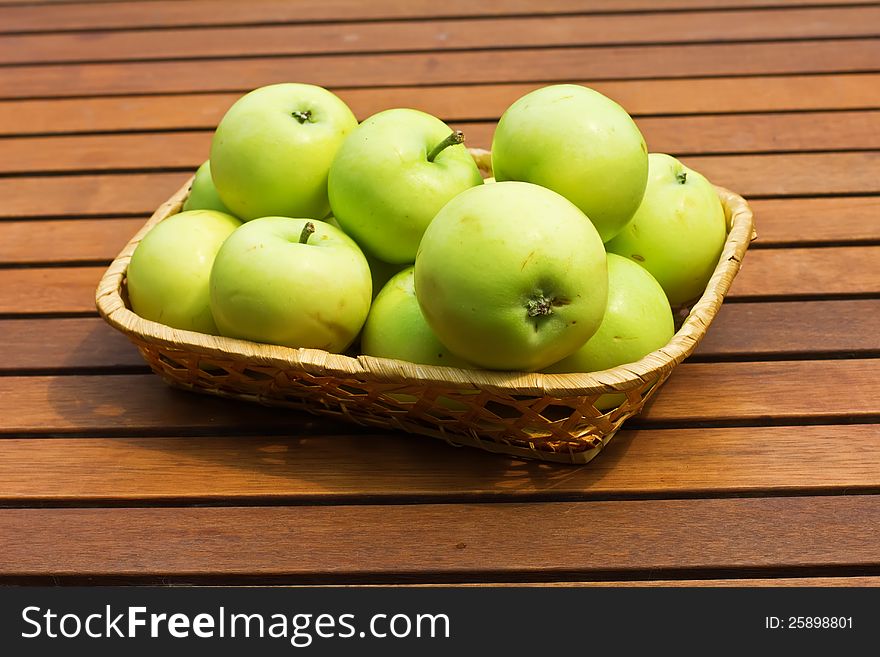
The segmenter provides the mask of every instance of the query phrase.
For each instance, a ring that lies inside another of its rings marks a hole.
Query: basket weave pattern
[[[693,352],[717,312],[754,235],[753,216],[745,200],[728,190],[717,188],[728,218],[728,236],[720,260],[703,295],[692,307],[671,342],[637,362],[596,373],[572,374],[511,373],[418,365],[390,359],[334,354],[319,350],[280,347],[174,329],[136,316],[128,307],[125,276],[130,258],[139,242],[154,225],[179,211],[189,192],[190,180],[158,209],[109,267],[97,288],[97,308],[108,323],[129,336],[152,369],[174,387],[339,417],[359,424],[433,436],[457,445],[467,445],[520,457],[571,463],[585,463],[594,457],[627,419],[637,414],[672,372],[673,368]],[[610,411],[599,411],[594,404],[601,395],[623,392],[624,400]],[[488,170],[488,153],[472,151],[481,169]]]

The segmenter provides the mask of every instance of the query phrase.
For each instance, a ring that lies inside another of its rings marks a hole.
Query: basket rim
[[[317,349],[284,347],[178,329],[142,318],[127,307],[122,295],[127,268],[134,250],[149,230],[161,221],[178,212],[189,193],[194,178],[190,177],[170,198],[159,206],[149,219],[126,245],[104,273],[96,290],[96,307],[105,321],[131,338],[175,350],[198,353],[208,357],[234,358],[254,366],[301,370],[312,374],[347,377],[367,381],[401,384],[437,384],[459,388],[486,389],[512,395],[571,397],[630,390],[670,370],[693,353],[718,311],[750,243],[755,237],[753,214],[746,200],[728,189],[716,186],[728,223],[728,234],[718,263],[704,292],[692,307],[680,328],[666,345],[637,361],[597,372],[558,374],[496,371],[416,364],[404,361],[363,355],[349,356]],[[481,168],[489,170],[487,150],[470,149]]]

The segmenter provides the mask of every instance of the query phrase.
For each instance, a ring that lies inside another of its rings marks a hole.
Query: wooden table
[[[828,0],[541,0],[380,0],[65,2],[0,0],[0,471],[0,582],[386,583],[509,582],[720,584],[880,584],[880,91],[880,6],[876,3]],[[680,367],[649,408],[590,465],[581,468],[515,461],[419,437],[373,432],[309,416],[175,392],[149,373],[133,347],[96,317],[93,292],[103,269],[144,220],[207,157],[212,128],[233,100],[251,88],[278,81],[306,81],[334,88],[362,118],[382,108],[413,105],[464,129],[472,146],[489,146],[495,120],[509,103],[531,88],[557,81],[582,81],[615,98],[634,114],[652,150],[674,153],[718,183],[739,191],[753,202],[759,234],[724,307],[696,356]]]

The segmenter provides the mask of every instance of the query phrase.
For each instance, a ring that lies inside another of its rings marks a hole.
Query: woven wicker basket
[[[572,374],[510,373],[418,365],[397,360],[335,354],[313,349],[294,349],[179,330],[138,317],[127,307],[126,269],[137,244],[155,224],[178,212],[190,188],[190,181],[159,207],[108,268],[97,289],[97,308],[106,321],[132,339],[151,368],[171,385],[195,391],[344,418],[358,424],[438,437],[456,445],[466,445],[518,457],[579,464],[592,460],[626,420],[637,414],[678,364],[693,352],[718,310],[754,234],[752,214],[745,200],[728,190],[717,188],[728,219],[728,236],[719,263],[702,297],[690,308],[682,308],[680,328],[667,345],[636,362],[596,373]],[[599,395],[623,392],[624,400],[610,411],[599,411],[594,405]],[[483,173],[490,175],[490,159],[486,151],[471,150]]]

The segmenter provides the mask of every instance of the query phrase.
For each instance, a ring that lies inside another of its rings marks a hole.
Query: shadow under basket
[[[743,198],[723,188],[717,188],[727,218],[728,234],[720,259],[703,295],[689,308],[680,309],[681,326],[667,345],[638,361],[598,373],[554,374],[484,371],[420,365],[389,359],[335,354],[315,349],[295,349],[179,330],[136,316],[127,305],[126,270],[136,246],[152,227],[179,211],[189,192],[191,179],[154,213],[108,268],[97,289],[97,309],[108,323],[130,337],[152,369],[169,384],[189,390],[336,417],[362,425],[436,437],[456,445],[465,445],[517,457],[583,465],[597,455],[627,419],[637,414],[679,363],[692,353],[713,320],[755,234],[752,212]],[[594,406],[599,396],[617,393],[620,402],[608,412]],[[491,176],[488,152],[471,150],[483,173]]]

